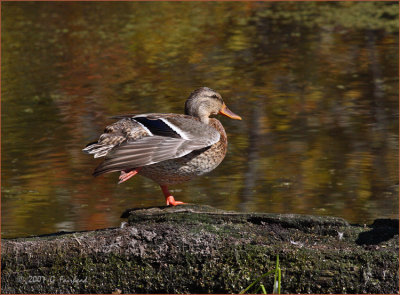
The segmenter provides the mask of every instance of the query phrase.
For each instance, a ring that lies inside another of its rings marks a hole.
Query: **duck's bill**
[[[242,118],[238,115],[234,113],[230,110],[228,108],[224,103],[219,113],[228,117],[232,119],[238,120],[242,120]]]

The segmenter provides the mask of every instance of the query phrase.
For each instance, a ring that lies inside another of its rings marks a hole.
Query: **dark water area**
[[[191,91],[202,86],[213,88],[221,94],[229,108],[242,117],[242,122],[219,117],[227,132],[229,144],[227,156],[220,166],[209,174],[187,183],[172,186],[171,191],[177,199],[185,202],[210,205],[227,210],[340,216],[353,223],[371,223],[375,218],[398,218],[398,135],[399,131],[398,80],[398,2],[393,2],[123,2],[2,2],[1,115],[1,237],[12,237],[120,226],[120,213],[128,208],[165,205],[165,200],[157,184],[138,175],[118,186],[118,172],[94,178],[91,174],[100,161],[80,151],[86,144],[96,140],[114,114],[167,113],[183,113],[184,102]]]

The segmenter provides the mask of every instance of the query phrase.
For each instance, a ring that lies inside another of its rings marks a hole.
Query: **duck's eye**
[[[218,98],[219,97],[215,94],[210,97],[214,98]]]

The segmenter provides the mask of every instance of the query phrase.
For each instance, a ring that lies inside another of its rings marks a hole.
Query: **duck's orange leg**
[[[121,171],[121,173],[119,177],[119,181],[118,184],[122,184],[121,183],[126,181],[135,175],[140,172],[141,167],[137,168],[128,172]]]
[[[165,185],[160,185],[161,188],[164,195],[166,199],[166,203],[168,207],[170,205],[174,206],[182,204],[186,204],[183,202],[179,201],[175,201],[174,197],[172,196],[168,190],[168,187]]]

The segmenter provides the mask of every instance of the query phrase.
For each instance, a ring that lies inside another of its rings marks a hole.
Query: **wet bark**
[[[350,225],[341,218],[297,215],[263,214],[244,214],[219,210],[206,206],[185,205],[187,206],[140,209],[127,212],[128,221],[123,227],[84,232],[60,233],[45,236],[2,240],[1,255],[2,270],[1,281],[2,293],[227,293],[238,293],[261,275],[274,267],[277,255],[279,255],[282,272],[282,293],[398,293],[398,220],[377,220],[370,226]],[[271,293],[273,276],[265,278],[263,283]]]

